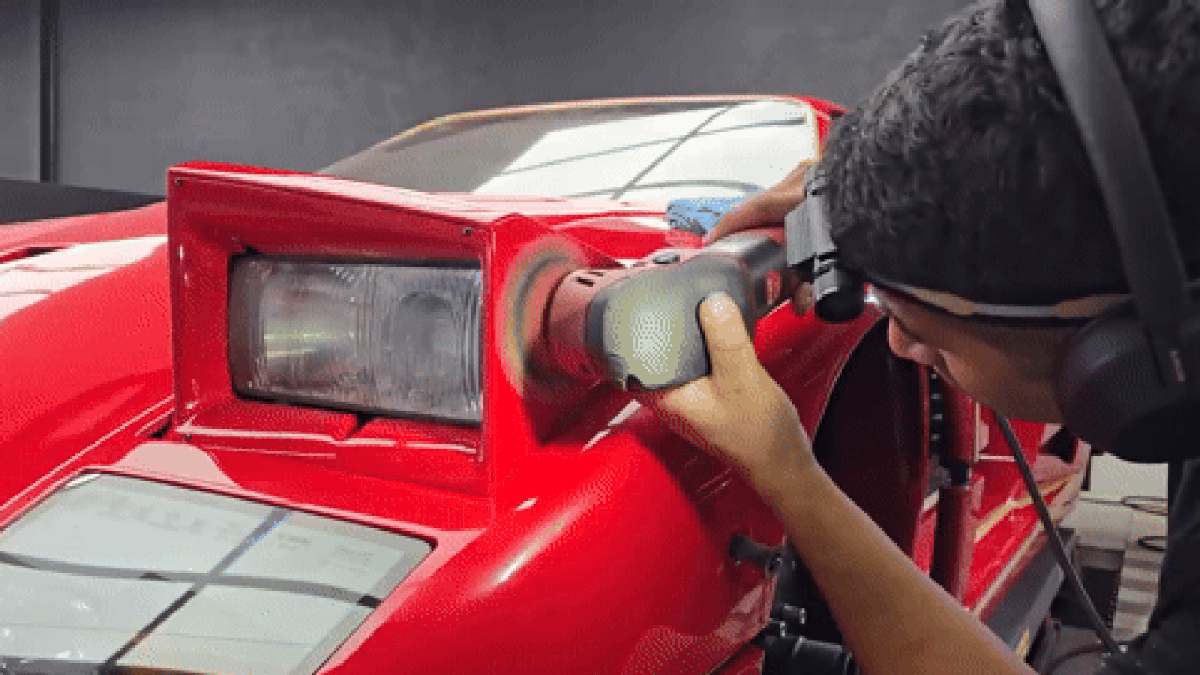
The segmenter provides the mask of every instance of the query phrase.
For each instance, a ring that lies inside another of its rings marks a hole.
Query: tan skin
[[[971,395],[976,401],[1011,418],[1048,423],[1061,423],[1061,413],[1054,390],[1053,371],[1044,376],[1029,375],[1018,361],[1027,356],[1019,351],[1008,350],[982,337],[969,321],[950,316],[893,293],[876,289],[876,293],[889,316],[888,341],[894,354],[933,368],[946,380]],[[1050,351],[1045,358],[1052,363],[1056,362],[1061,346],[1050,343],[1042,347]],[[1029,330],[1025,341],[1038,339],[1037,331]]]
[[[727,297],[715,296],[701,304],[700,321],[709,348],[712,374],[671,390],[638,394],[671,428],[701,448],[728,459],[774,508],[784,523],[793,545],[823,592],[863,672],[872,675],[1029,674],[1034,673],[987,628],[927,576],[831,480],[813,458],[810,437],[799,421],[795,407],[758,361],[736,306]],[[1028,347],[1021,355],[980,337],[970,323],[885,292],[880,299],[889,315],[889,344],[896,355],[928,365],[982,403],[1014,418],[1050,422],[1061,421],[1050,378],[1030,376],[1019,360],[1028,358]],[[779,184],[747,200],[740,208],[726,215],[708,237],[709,242],[740,230],[776,224],[804,198],[802,164]],[[801,288],[793,300],[800,314],[812,307],[811,288]]]

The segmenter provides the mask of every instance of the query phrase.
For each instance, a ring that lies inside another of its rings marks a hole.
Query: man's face
[[[950,317],[892,293],[876,289],[876,293],[889,316],[888,339],[890,348],[898,356],[926,365],[980,403],[1010,418],[1040,422],[1061,423],[1061,413],[1058,406],[1052,377],[1030,375],[1031,368],[1021,366],[1021,359],[1028,359],[1029,345],[1022,345],[1024,354],[1015,349],[1009,350],[984,339],[971,329],[967,321]],[[1047,352],[1046,359],[1051,361],[1054,355]]]

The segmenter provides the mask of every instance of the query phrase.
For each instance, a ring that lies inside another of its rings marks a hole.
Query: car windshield
[[[681,198],[741,197],[778,182],[800,161],[815,157],[819,146],[813,110],[801,101],[763,100],[669,101],[652,103],[586,104],[531,110],[455,115],[437,119],[328,167],[321,172],[367,182],[425,191],[605,199],[662,203]]]

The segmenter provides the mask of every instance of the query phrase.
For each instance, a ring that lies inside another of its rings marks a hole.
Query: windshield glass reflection
[[[692,101],[649,104],[595,105],[506,114],[450,116],[421,127],[326,168],[325,173],[370,182],[425,191],[606,199],[665,203],[673,199],[741,197],[780,181],[799,161],[817,156],[817,132],[811,109],[802,103],[778,100]]]
[[[0,673],[85,673],[102,672],[273,673],[300,675],[314,672],[431,550],[426,541],[289,509],[127,477],[90,474],[63,487],[0,534]]]

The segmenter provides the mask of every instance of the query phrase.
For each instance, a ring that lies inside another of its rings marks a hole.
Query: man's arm
[[[640,396],[677,432],[706,450],[728,458],[782,518],[792,543],[824,595],[847,642],[865,673],[872,675],[1030,674],[1034,673],[989,630],[915,566],[873,521],[843,494],[816,462],[809,439],[789,399],[759,364],[735,303],[718,295],[701,304],[700,319],[710,353],[712,375],[665,392],[644,392]]]
[[[712,363],[712,375],[666,392],[642,392],[641,397],[677,432],[697,446],[729,460],[772,506],[784,523],[792,543],[829,603],[841,630],[864,672],[870,675],[1033,673],[997,637],[911,562],[886,534],[834,484],[812,456],[811,443],[789,399],[760,365],[735,305],[726,298],[710,298],[701,305],[700,317]],[[776,185],[747,199],[740,207],[725,215],[706,239],[709,243],[738,231],[779,222],[805,198],[804,174],[810,163],[803,163]],[[803,285],[794,298],[796,312],[802,314],[812,306],[811,285]]]

